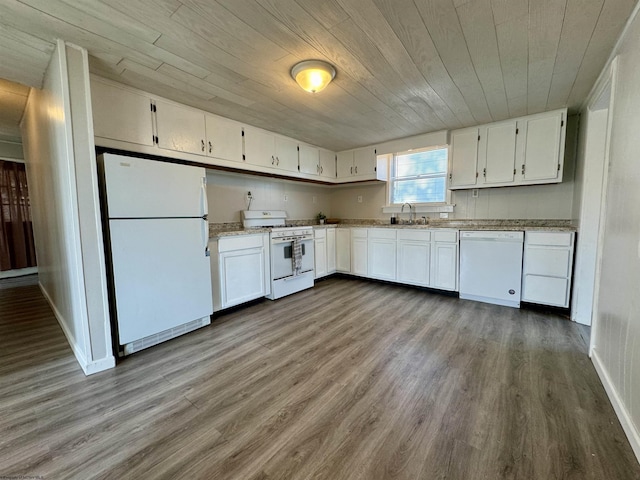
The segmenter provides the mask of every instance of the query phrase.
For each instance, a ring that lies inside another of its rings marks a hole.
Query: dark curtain
[[[0,160],[0,271],[25,268],[36,266],[35,249],[34,245],[32,223],[25,167],[22,163]]]

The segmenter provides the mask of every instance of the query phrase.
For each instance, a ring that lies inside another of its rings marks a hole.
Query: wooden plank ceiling
[[[577,108],[589,93],[637,1],[634,0],[83,0],[1,0],[0,5],[0,77],[39,88],[57,37],[88,49],[92,72],[214,113],[335,150],[340,150],[431,131],[451,129],[564,107]],[[314,96],[299,89],[288,73],[294,64],[304,59],[322,59],[334,64],[338,72],[335,81],[324,91]]]

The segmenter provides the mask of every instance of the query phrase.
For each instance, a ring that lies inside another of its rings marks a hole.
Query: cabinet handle
[[[483,171],[483,177],[486,178],[486,168],[484,168]]]
[[[357,166],[355,166],[355,174],[359,173],[358,172]]]
[[[204,140],[201,140],[201,147],[203,153],[205,150],[205,144]]]
[[[212,153],[212,145],[211,141],[208,142],[209,148],[209,153]]]
[[[323,172],[323,168],[324,167],[320,166],[320,171],[321,175]]]
[[[350,169],[350,173],[353,174],[353,166],[351,166]]]
[[[280,157],[276,156],[276,165],[279,165],[279,158]]]
[[[272,154],[271,159],[272,159],[271,164],[274,165],[275,163],[275,158]]]
[[[525,164],[522,164],[522,172],[521,172],[523,176],[525,173]]]
[[[451,185],[452,181],[452,173],[450,173],[449,176],[449,182]],[[476,171],[476,173],[476,178],[478,175]]]

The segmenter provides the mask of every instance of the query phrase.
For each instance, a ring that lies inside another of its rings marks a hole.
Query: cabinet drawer
[[[431,231],[418,230],[402,229],[398,229],[398,240],[407,240],[422,241],[429,242],[431,239]]]
[[[571,257],[569,249],[549,248],[542,247],[542,248],[529,247],[525,249],[524,274],[530,274],[560,277],[569,277],[571,272],[571,268],[570,261]]]
[[[367,238],[367,229],[365,228],[352,228],[351,231],[351,237],[354,238]]]
[[[385,239],[396,240],[397,230],[392,228],[371,228],[368,233],[369,238]]]
[[[528,302],[563,307],[568,307],[568,287],[569,283],[568,279],[534,275],[525,275],[523,281],[523,291],[522,300]]]
[[[326,228],[314,228],[314,237],[315,239],[326,238],[327,234],[327,232]]]
[[[449,242],[453,243],[458,241],[458,231],[454,230],[444,230],[440,231],[434,231],[433,234],[434,241],[439,242]]]
[[[525,245],[565,246],[567,247],[572,245],[573,232],[539,232],[533,231],[525,233]]]
[[[239,235],[230,237],[222,238],[219,241],[219,252],[223,252],[237,250],[241,250],[250,248],[263,247],[263,235]]]

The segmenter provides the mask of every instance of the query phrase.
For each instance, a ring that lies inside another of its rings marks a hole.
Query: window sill
[[[438,204],[434,205],[424,204],[412,204],[414,208],[414,213],[434,213],[445,212],[450,213],[454,211],[455,204]],[[382,213],[401,213],[402,205],[387,205],[382,207]],[[408,209],[406,207],[404,213],[408,213]]]

